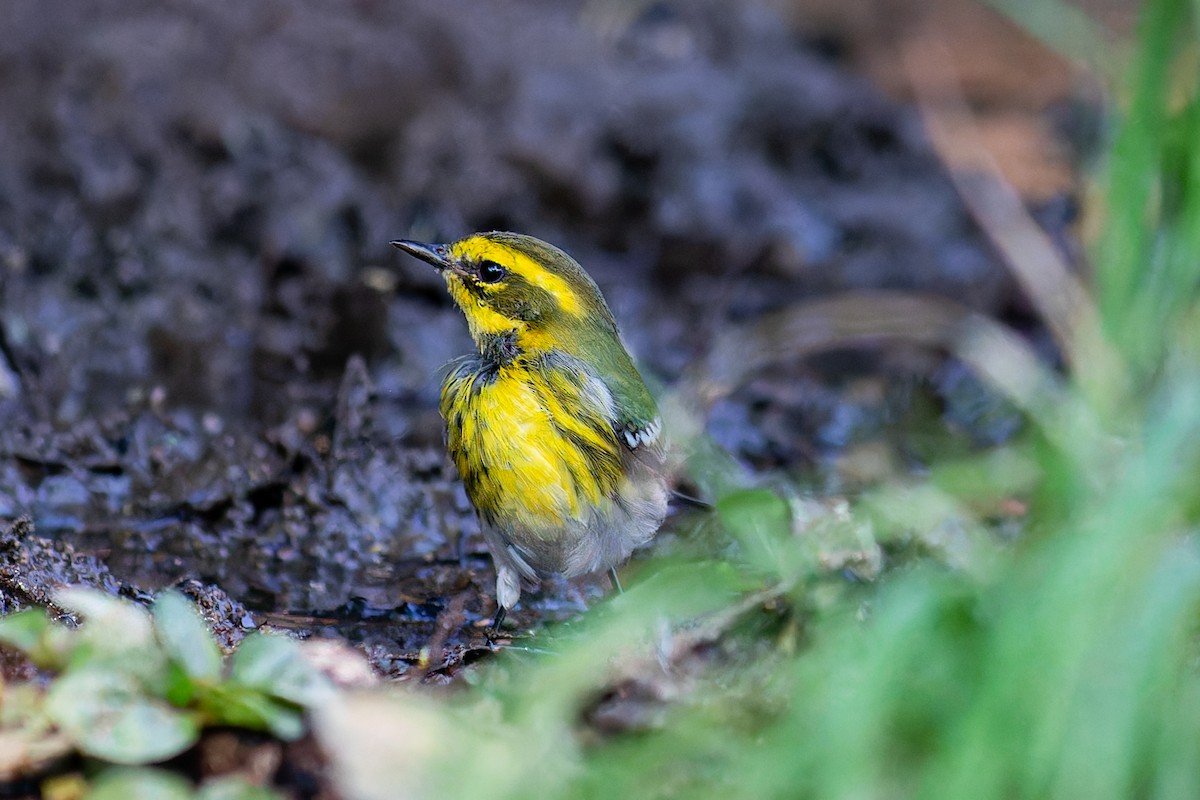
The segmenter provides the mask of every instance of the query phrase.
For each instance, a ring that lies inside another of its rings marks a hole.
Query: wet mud
[[[889,99],[839,64],[826,47],[753,4],[715,2],[631,4],[513,2],[481,14],[476,3],[422,0],[400,3],[80,1],[53,9],[35,0],[6,0],[0,17],[0,423],[0,612],[51,601],[54,586],[83,583],[137,598],[174,585],[196,597],[226,646],[262,625],[354,642],[385,677],[443,682],[488,651],[494,575],[469,504],[443,451],[436,407],[439,367],[470,347],[464,325],[429,269],[392,251],[389,239],[448,240],[474,230],[514,229],[554,241],[576,256],[603,288],[634,352],[655,385],[670,390],[724,327],[825,294],[894,288],[943,296],[988,315],[1019,322],[1028,315],[1011,279],[969,217],[910,106]],[[1004,439],[1017,418],[945,354],[894,347],[843,350],[782,365],[733,389],[707,410],[707,432],[752,470],[785,469],[826,491],[919,465],[928,426],[948,427],[966,448]],[[609,590],[604,576],[531,593],[512,616],[518,631],[569,618]],[[1054,216],[1056,236],[1070,220]]]

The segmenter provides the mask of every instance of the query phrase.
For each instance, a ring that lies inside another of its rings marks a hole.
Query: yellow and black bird
[[[523,584],[554,574],[570,577],[614,567],[651,539],[666,515],[668,500],[658,408],[622,343],[614,317],[594,281],[567,253],[545,242],[519,233],[477,233],[448,245],[399,240],[391,244],[436,267],[464,315],[478,352],[453,362],[442,387],[440,409],[447,426],[447,447],[477,512],[497,570],[497,627],[519,598]]]

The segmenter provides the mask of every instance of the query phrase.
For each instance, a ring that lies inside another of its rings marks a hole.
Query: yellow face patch
[[[563,278],[548,270],[526,255],[505,245],[477,234],[457,242],[450,247],[450,258],[456,261],[493,261],[513,273],[520,275],[529,283],[545,291],[552,297],[563,312],[576,316],[583,314],[583,306],[577,294]],[[498,288],[503,287],[503,280],[494,285]]]
[[[464,278],[450,271],[444,273],[450,295],[463,311],[471,337],[478,343],[483,336],[516,332],[521,348],[528,352],[540,352],[552,349],[561,342],[554,332],[531,329],[522,321],[512,319],[492,309],[485,300],[474,295],[463,284]]]
[[[473,295],[464,285],[465,278],[451,271],[447,270],[444,274],[448,289],[452,298],[464,312],[472,338],[478,341],[481,335],[502,333],[514,329],[520,330],[523,326],[490,308],[484,300]]]

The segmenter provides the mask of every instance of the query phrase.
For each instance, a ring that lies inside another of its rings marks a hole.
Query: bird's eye
[[[494,283],[502,279],[506,273],[505,269],[500,265],[493,261],[484,261],[479,264],[478,272],[479,280],[485,283]]]

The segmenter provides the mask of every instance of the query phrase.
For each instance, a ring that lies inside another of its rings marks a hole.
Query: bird
[[[519,599],[523,588],[555,575],[570,578],[607,569],[619,589],[615,568],[652,539],[667,514],[669,492],[664,467],[662,420],[655,401],[621,339],[616,321],[597,284],[571,256],[552,244],[524,234],[496,231],[475,233],[445,245],[400,239],[390,244],[438,269],[453,301],[463,313],[476,351],[448,364],[438,406],[445,423],[445,444],[479,520],[496,572],[496,613],[490,628],[496,632]]]

